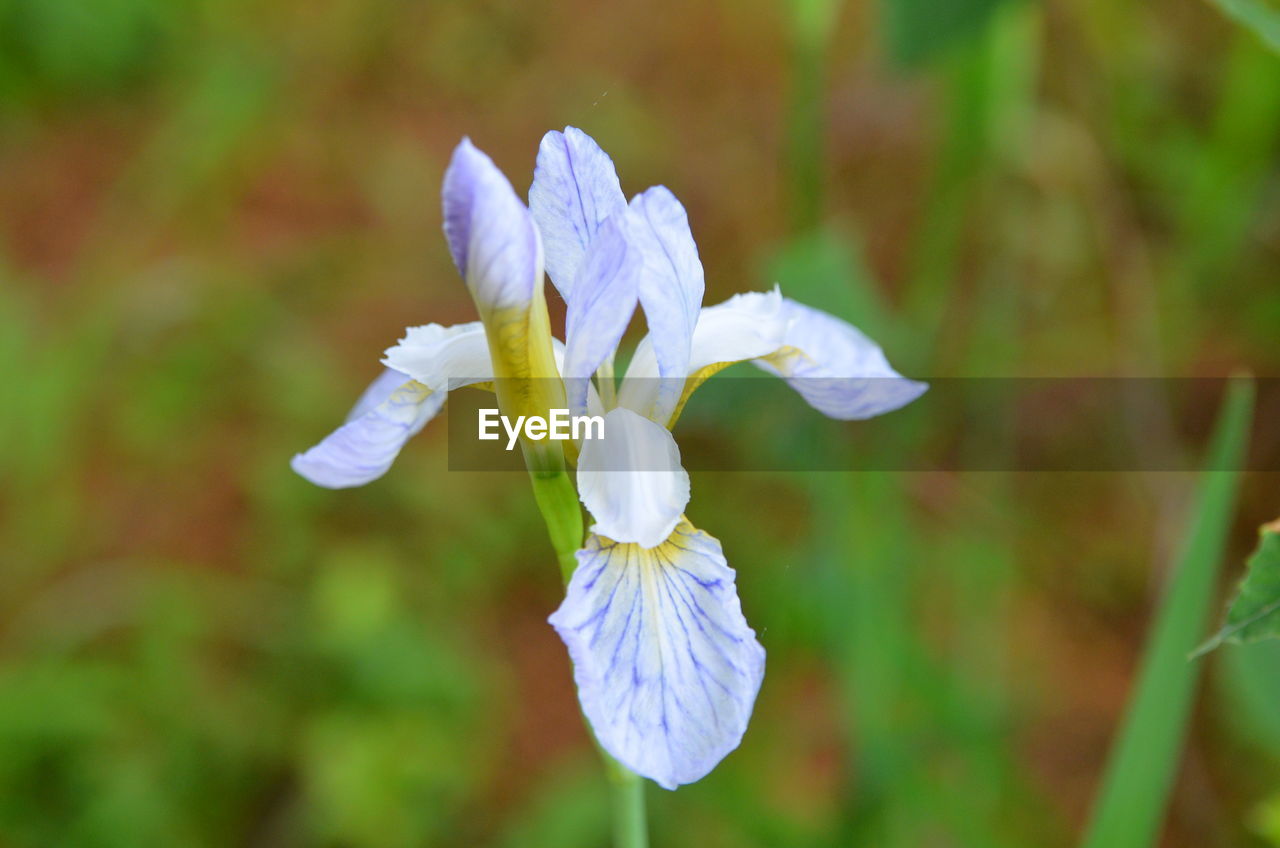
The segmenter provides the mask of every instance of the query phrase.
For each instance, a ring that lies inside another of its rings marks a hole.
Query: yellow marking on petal
[[[495,378],[492,383],[503,415],[512,417],[525,416],[548,417],[551,409],[566,408],[564,388],[555,362],[551,331],[541,281],[529,305],[481,310]],[[524,440],[527,465],[536,470],[553,470],[564,467],[562,442],[548,440],[537,442]]]
[[[654,548],[644,548],[637,543],[621,542],[599,533],[592,533],[601,540],[601,547],[610,547],[617,546],[625,548],[634,548],[637,556],[643,562],[657,560],[665,560],[669,562],[674,558],[679,558],[682,550],[672,541],[679,537],[702,533],[688,519],[686,515],[681,514],[679,521],[665,540]]]
[[[669,429],[673,428],[692,393],[708,379],[731,365],[736,364],[737,361],[722,361],[705,366],[689,374],[686,380],[680,397],[665,426]]]
[[[570,466],[576,468],[578,464],[580,453],[580,446],[572,439],[562,442],[565,459]]]
[[[794,369],[795,365],[801,362],[813,364],[814,360],[802,350],[790,345],[784,345],[772,353],[760,358],[770,363],[785,375],[789,375]]]
[[[680,398],[666,425],[668,429],[672,429],[693,392],[711,377],[730,366],[746,360],[731,360],[718,362],[707,365],[691,373],[687,378]],[[814,361],[805,352],[791,345],[783,345],[773,352],[764,356],[755,358],[769,362],[785,374],[790,374],[798,360],[812,363]]]
[[[388,396],[388,400],[395,399],[399,402],[406,402],[416,404],[421,403],[434,392],[428,386],[416,380],[408,380]]]
[[[711,377],[728,367],[746,360],[731,360],[709,364],[693,372],[687,378],[681,396],[666,425],[668,429],[672,429],[693,392]],[[785,374],[789,373],[797,359],[812,361],[801,349],[785,344],[772,353],[762,357],[756,357],[772,364]]]

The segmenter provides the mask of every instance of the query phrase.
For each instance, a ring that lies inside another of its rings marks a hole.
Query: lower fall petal
[[[764,672],[765,653],[742,614],[731,570],[717,540],[682,520],[667,540],[654,549],[592,535],[577,556],[578,565],[561,606],[549,619],[568,647],[584,712],[603,748],[626,767],[670,790],[703,777],[741,742]]]

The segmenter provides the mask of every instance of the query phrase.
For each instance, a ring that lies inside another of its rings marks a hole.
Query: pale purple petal
[[[582,707],[602,747],[626,767],[670,790],[703,777],[741,742],[764,674],[765,653],[742,614],[733,579],[718,541],[684,521],[660,547],[648,549],[592,535],[577,556],[578,565],[561,606],[549,619],[569,648]]]
[[[594,416],[603,416],[606,412],[596,387],[590,380],[584,380],[587,388],[586,414]],[[565,344],[558,339],[553,338],[553,353],[558,374],[565,374]],[[573,389],[567,387],[567,393]]]
[[[391,465],[404,443],[439,412],[451,388],[492,379],[492,367],[482,325],[478,321],[449,327],[433,324],[409,328],[400,343],[387,351],[382,363],[388,368],[365,390],[342,426],[310,450],[293,458],[293,470],[317,485],[338,488],[361,485],[380,477]]]
[[[658,376],[662,379],[659,389],[659,409],[654,413],[655,420],[663,420],[674,408],[679,398],[690,363],[690,348],[704,292],[704,273],[684,208],[667,188],[659,186],[649,189],[632,200],[630,209],[634,220],[632,240],[643,256],[644,272],[640,277],[639,298],[645,312],[649,342],[656,358]]]
[[[348,421],[307,452],[294,456],[291,465],[295,472],[317,485],[329,488],[343,488],[362,485],[378,478],[388,470],[406,441],[422,429],[439,411],[446,397],[445,392],[433,392],[417,381],[409,380],[402,383],[381,402]],[[375,381],[356,407],[366,406],[370,393],[385,391],[386,374]]]
[[[529,213],[505,177],[488,156],[464,139],[455,150],[444,178],[442,192],[445,235],[455,262],[482,313],[497,308],[527,306],[539,286],[542,272],[542,248],[538,232]]]
[[[641,268],[637,252],[629,244],[625,231],[629,214],[624,210],[603,224],[592,241],[577,274],[578,279],[568,298],[566,321],[566,349],[563,370],[570,408],[578,415],[584,410],[590,378],[601,364],[616,348],[634,312]]]
[[[412,378],[408,373],[398,371],[391,367],[386,367],[382,373],[371,383],[361,395],[347,416],[344,423],[349,422],[361,417],[389,398],[393,393]]]
[[[612,160],[589,135],[576,128],[566,127],[565,132],[549,131],[542,139],[537,157],[533,182],[529,194],[529,205],[545,244],[547,270],[552,282],[564,298],[568,300],[588,247],[603,222],[627,206]]]
[[[855,327],[825,312],[783,298],[787,324],[783,349],[769,357],[754,361],[760,369],[782,376],[813,407],[829,417],[842,420],[865,419],[895,410],[916,399],[926,391],[927,384],[903,377],[890,366],[881,348]]]
[[[690,479],[682,466],[678,446],[668,429],[628,409],[619,406],[604,416],[602,439],[583,439],[578,465],[577,478],[580,498],[594,519],[592,531],[618,541],[637,543],[645,547],[654,547],[665,540],[679,521],[690,498]]]

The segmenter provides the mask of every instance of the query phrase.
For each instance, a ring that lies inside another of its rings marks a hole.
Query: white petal
[[[612,160],[589,135],[574,127],[566,127],[563,133],[555,131],[549,132],[542,139],[537,157],[533,183],[529,192],[529,207],[545,242],[547,272],[558,291],[568,301],[587,249],[602,223],[616,212],[627,207]]]
[[[294,457],[291,464],[295,472],[317,485],[329,488],[343,488],[362,485],[378,478],[386,472],[407,440],[421,430],[439,411],[445,400],[445,392],[434,392],[417,381],[407,380],[370,409],[371,400],[386,390],[387,380],[385,374],[378,378],[361,399],[353,413],[363,408],[367,410],[352,418],[311,449]]]
[[[582,707],[601,745],[623,765],[668,789],[700,779],[741,742],[763,677],[765,653],[742,614],[734,582],[718,541],[684,521],[660,547],[648,549],[591,536],[581,552],[563,604],[549,619],[569,648]]]
[[[653,547],[661,543],[677,524],[690,497],[689,476],[681,466],[678,447],[668,430],[628,409],[619,406],[604,417],[604,438],[583,440],[577,474],[580,498],[595,520],[592,531],[619,541],[637,543],[645,547]]]
[[[776,290],[769,292],[753,292],[738,294],[721,303],[703,310],[699,317],[692,344],[690,372],[694,373],[714,364],[747,360],[769,355],[786,343],[787,316],[785,298]]]
[[[479,321],[447,327],[436,324],[407,328],[405,337],[395,346],[387,350],[382,361],[387,366],[408,375],[435,391],[444,391],[472,383],[493,380],[493,368],[483,325]]]

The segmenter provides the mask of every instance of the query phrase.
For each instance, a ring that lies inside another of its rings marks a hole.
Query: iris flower
[[[702,307],[704,273],[684,208],[668,189],[655,186],[626,201],[612,161],[586,133],[568,128],[543,137],[527,208],[492,161],[465,139],[455,151],[443,184],[444,229],[453,258],[476,302],[482,321],[450,327],[414,326],[382,359],[387,369],[366,391],[341,427],[292,462],[295,471],[316,484],[335,488],[365,484],[387,471],[403,444],[439,412],[448,391],[470,383],[495,387],[504,415],[541,414],[554,407],[603,414],[605,438],[565,446],[576,464],[578,495],[593,521],[559,608],[548,618],[569,649],[582,708],[601,746],[623,765],[669,789],[701,778],[741,742],[764,672],[765,652],[742,614],[733,572],[717,539],[693,526],[685,515],[691,487],[671,431],[691,393],[707,378],[733,363],[746,361],[785,380],[818,412],[840,420],[865,419],[904,406],[926,389],[894,372],[879,347],[849,323],[783,297],[779,290],[739,294],[716,306]],[[620,384],[612,376],[614,354],[637,307],[643,309],[648,327]],[[565,344],[551,337],[543,291],[543,265],[567,306]],[[564,461],[549,441],[525,446],[531,467]]]

